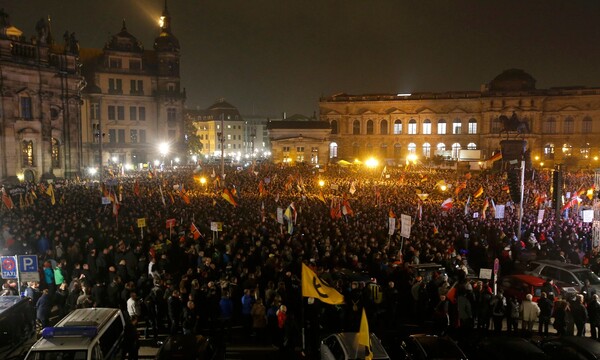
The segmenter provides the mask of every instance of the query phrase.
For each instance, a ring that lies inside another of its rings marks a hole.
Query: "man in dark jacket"
[[[591,337],[594,339],[598,339],[599,332],[598,331],[600,328],[600,305],[599,298],[597,294],[593,294],[591,300],[588,305],[588,313],[590,325]]]
[[[539,322],[539,326],[538,331],[539,335],[548,336],[550,320],[553,310],[553,302],[547,296],[546,292],[542,292],[539,300],[538,301],[538,306],[540,309]]]
[[[585,324],[587,320],[588,316],[588,312],[583,303],[584,299],[584,296],[579,294],[576,298],[574,302],[571,303],[571,312],[573,319],[573,321],[577,329],[577,336],[585,336]]]
[[[170,330],[171,335],[177,334],[179,330],[182,316],[183,308],[183,304],[180,298],[180,294],[178,290],[174,290],[171,296],[168,300],[168,314],[171,324],[171,332]]]
[[[36,303],[36,316],[37,320],[41,323],[42,329],[48,326],[51,308],[52,304],[51,305],[51,300],[48,289],[44,289],[41,296]]]

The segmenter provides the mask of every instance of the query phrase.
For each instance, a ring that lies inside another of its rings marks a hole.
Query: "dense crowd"
[[[492,291],[491,283],[468,276],[493,267],[493,260],[500,259],[500,274],[511,274],[524,255],[587,265],[598,271],[600,260],[592,246],[591,223],[584,223],[579,210],[592,204],[585,191],[593,186],[593,175],[580,172],[564,174],[565,193],[579,194],[580,200],[564,212],[557,223],[550,201],[551,174],[547,172],[526,172],[521,230],[517,205],[512,202],[505,176],[489,171],[458,174],[455,170],[428,169],[417,166],[372,170],[331,166],[324,169],[305,166],[283,167],[265,163],[248,169],[228,168],[224,177],[215,175],[215,169],[170,169],[109,178],[102,184],[92,180],[56,181],[53,185],[54,206],[46,184],[25,184],[18,198],[13,196],[14,208],[3,207],[0,213],[0,246],[4,254],[39,254],[41,281],[23,284],[24,292],[36,305],[36,316],[43,326],[48,325],[52,309],[59,309],[59,316],[81,307],[119,307],[135,321],[145,320],[147,337],[156,338],[160,332],[197,334],[242,324],[247,335],[292,351],[301,345],[301,326],[306,328],[308,347],[313,346],[323,332],[357,331],[363,307],[374,331],[394,329],[402,323],[433,321],[439,332],[476,328],[515,331],[519,319],[527,331],[539,320],[541,332],[548,332],[551,316],[558,334],[571,331],[570,323],[580,329],[581,321],[592,323],[593,337],[600,322],[597,297],[591,290],[574,299],[551,300],[556,295],[550,286],[537,304],[527,299],[520,304]],[[345,305],[333,306],[303,298],[300,289],[300,263],[306,263],[344,295]],[[412,224],[408,238],[400,236],[400,226],[390,235],[389,218],[410,215]],[[445,269],[423,279],[413,265],[436,262]],[[17,294],[17,284],[5,280],[1,294]],[[505,205],[502,219],[495,215],[499,205]],[[442,208],[441,204],[451,197],[453,205]],[[542,222],[538,222],[539,209],[545,210]],[[221,232],[214,229],[216,222],[222,223]],[[143,217],[146,226],[137,227]]]

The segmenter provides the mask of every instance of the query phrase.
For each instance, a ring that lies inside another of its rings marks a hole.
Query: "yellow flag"
[[[372,360],[373,356],[370,338],[370,335],[366,313],[363,307],[359,332],[358,335],[358,342],[359,346],[361,345],[365,347],[365,355],[364,360]]]
[[[55,195],[54,191],[53,184],[49,184],[48,188],[47,189],[46,194],[51,197],[51,204],[54,205],[55,205],[56,201],[55,199]]]
[[[330,286],[320,279],[318,277],[310,268],[303,263],[302,266],[302,293],[303,297],[312,297],[329,304],[335,305],[344,304],[344,297],[334,288]]]

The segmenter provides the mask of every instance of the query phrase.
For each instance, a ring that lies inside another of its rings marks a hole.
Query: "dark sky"
[[[182,81],[187,90],[187,107],[208,106],[221,96],[238,108],[242,114],[277,116],[283,112],[310,115],[317,109],[319,96],[340,93],[387,93],[427,91],[477,90],[507,68],[522,68],[536,78],[538,88],[575,85],[600,86],[600,1],[592,0],[322,0],[169,0],[169,7],[172,17],[172,28],[182,47]],[[158,32],[157,19],[163,7],[162,0],[1,0],[0,4],[11,16],[12,23],[30,36],[34,34],[35,22],[41,17],[51,14],[55,38],[61,39],[65,29],[76,33],[82,47],[101,47],[110,36],[120,30],[122,18],[126,19],[129,30],[150,50]]]

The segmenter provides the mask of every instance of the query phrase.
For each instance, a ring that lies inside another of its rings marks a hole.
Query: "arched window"
[[[459,143],[455,143],[453,144],[452,145],[452,155],[451,155],[453,159],[457,159],[459,157],[459,153],[461,149],[461,145]]]
[[[574,121],[572,117],[569,117],[564,120],[564,133],[566,134],[570,134],[574,133]]]
[[[431,122],[429,119],[425,119],[423,122],[422,129],[423,129],[422,133],[427,135],[431,134],[432,128]]]
[[[408,127],[408,134],[417,134],[417,124],[415,119],[411,119],[409,122]]]
[[[402,121],[399,119],[398,119],[394,121],[394,126],[393,133],[396,134],[402,134]]]
[[[446,133],[446,121],[443,119],[442,119],[438,121],[437,128],[437,134],[441,135],[445,135]]]
[[[473,118],[472,117],[469,121],[468,126],[468,134],[477,134],[477,120],[476,120]]]
[[[395,158],[399,158],[401,154],[401,145],[399,143],[395,143],[397,144],[394,144],[394,156]]]
[[[467,149],[470,150],[475,150],[477,149],[477,145],[474,143],[470,143],[467,145]]]
[[[411,154],[415,154],[416,152],[416,144],[414,143],[409,143],[408,146],[408,153]]]
[[[387,158],[387,155],[388,145],[384,143],[385,144],[381,144],[380,149],[380,156],[383,158]]]
[[[585,117],[582,122],[582,132],[586,134],[588,134],[592,132],[592,119],[589,117]]]
[[[386,120],[381,120],[380,125],[380,134],[385,135],[389,134],[388,133],[388,121]]]
[[[367,135],[373,135],[374,131],[374,125],[372,120],[368,120],[367,123]]]
[[[24,140],[22,143],[21,154],[22,152],[22,163],[23,167],[33,167],[34,165],[34,154],[33,141],[31,140]]]
[[[367,155],[371,156],[372,154],[373,156],[373,148],[372,143],[371,145],[370,143],[366,145]]]
[[[503,129],[503,125],[499,117],[495,117],[491,122],[491,133],[498,133]]]
[[[428,158],[432,157],[431,156],[431,146],[428,142],[424,143],[422,147],[423,153],[423,157]]]
[[[353,125],[353,135],[360,135],[360,122],[358,120],[354,120]]]
[[[461,134],[462,132],[462,123],[460,119],[456,119],[453,121],[452,128],[452,134]]]
[[[332,134],[338,134],[338,124],[337,120],[332,120],[331,123]]]
[[[446,148],[445,144],[443,143],[438,143],[436,147],[436,155],[443,156],[445,156],[444,155]]]
[[[355,157],[359,157],[360,155],[360,145],[358,143],[354,143],[353,146],[353,156]]]
[[[589,143],[584,143],[580,150],[580,152],[582,157],[586,159],[588,159],[590,154],[591,148]]]
[[[556,122],[554,118],[548,118],[544,123],[543,132],[547,134],[552,134],[556,133]]]
[[[573,148],[571,144],[567,143],[564,143],[562,147],[562,151],[564,156],[571,156]]]
[[[549,143],[544,146],[544,158],[547,159],[554,159],[554,152],[555,148],[554,144],[550,143]]]
[[[56,138],[52,138],[51,153],[51,164],[52,168],[60,168],[60,148],[58,140]]]
[[[330,158],[337,158],[338,156],[338,144],[334,142],[332,142],[329,147],[330,153]]]
[[[26,120],[30,120],[33,118],[32,103],[32,99],[28,95],[24,95],[19,97],[20,105],[20,114],[21,118]]]

